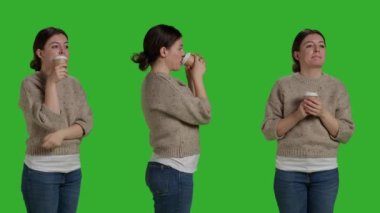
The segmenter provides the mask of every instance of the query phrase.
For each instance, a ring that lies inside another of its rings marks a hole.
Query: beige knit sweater
[[[334,78],[324,74],[319,79],[310,79],[306,78],[299,73],[296,73],[288,77],[283,78],[277,81],[273,88],[268,101],[266,109],[265,118],[262,128],[263,133],[268,140],[278,139],[277,154],[279,156],[302,158],[316,158],[337,157],[338,142],[347,142],[353,133],[354,127],[351,116],[351,111],[348,94],[343,84]],[[296,110],[303,99],[306,91],[317,92],[325,108],[338,120],[339,126],[339,131],[336,138],[331,137],[326,129],[318,118],[310,115],[301,121],[282,138],[277,137],[276,132],[277,125],[279,120],[287,116]]]
[[[27,140],[27,154],[32,155],[62,155],[75,154],[79,153],[79,147],[81,139],[64,140],[61,146],[50,150],[45,149],[41,147],[42,141],[47,134],[52,133],[60,129],[69,127],[74,124],[80,124],[86,136],[92,128],[92,114],[86,100],[85,94],[78,81],[71,77],[65,78],[57,83],[57,89],[61,113],[57,114],[48,109],[44,104],[45,84],[46,80],[44,76],[41,72],[37,72],[23,80],[21,90],[19,105],[23,111],[26,122],[29,137]]]
[[[210,106],[208,100],[204,98],[199,98],[194,96],[186,85],[164,73],[150,72],[146,77],[142,86],[142,106],[146,121],[150,130],[150,143],[155,153],[162,157],[184,157],[200,153],[199,138],[199,132],[198,125],[208,123],[211,117],[210,112]]]

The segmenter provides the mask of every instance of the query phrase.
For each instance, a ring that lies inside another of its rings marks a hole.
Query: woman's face
[[[183,48],[183,43],[181,38],[180,38],[169,48],[167,49],[166,62],[167,65],[170,70],[179,70],[181,67],[181,61],[185,54]]]
[[[294,54],[295,58],[300,62],[301,68],[320,68],[324,65],[325,59],[325,43],[323,38],[318,34],[311,34],[307,36],[306,36],[302,42],[300,46],[300,50],[299,51],[295,51]]]
[[[68,42],[66,36],[62,34],[56,34],[49,38],[45,44],[43,49],[39,49],[37,50],[37,54],[40,58],[42,63],[42,66],[47,66],[45,65],[51,66],[53,63],[54,56],[55,57],[59,55],[63,55],[67,57],[68,60],[69,58]]]

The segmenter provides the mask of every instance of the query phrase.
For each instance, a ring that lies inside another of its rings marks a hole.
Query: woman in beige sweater
[[[28,213],[46,212],[51,213],[72,213],[76,212],[79,196],[81,176],[79,149],[82,138],[89,133],[92,128],[92,114],[87,103],[84,91],[77,80],[68,75],[67,62],[69,58],[68,41],[68,36],[63,30],[51,27],[41,30],[36,36],[33,47],[34,57],[30,65],[36,72],[23,80],[21,88],[20,106],[23,111],[29,135],[27,142],[27,148],[22,181],[22,191]]]
[[[338,189],[337,149],[339,144],[347,142],[352,134],[354,127],[351,116],[351,110],[347,92],[343,84],[338,80],[321,71],[325,61],[325,50],[326,44],[323,34],[317,30],[306,29],[298,34],[295,39],[292,47],[293,67],[294,74],[277,81],[271,92],[266,109],[265,120],[262,127],[262,131],[268,140],[276,139],[278,143],[277,150],[275,182],[274,186],[277,203],[281,213],[332,213]]]
[[[203,82],[203,76],[206,70],[205,61],[200,57],[196,55],[194,64],[186,68],[189,86],[170,76],[170,72],[180,69],[184,53],[181,33],[172,26],[164,25],[158,25],[151,28],[147,33],[144,39],[144,51],[132,56],[132,60],[139,64],[140,70],[145,70],[150,66],[151,70],[144,80],[142,88],[142,105],[146,121],[150,130],[150,143],[154,152],[148,164],[146,172],[146,181],[153,195],[155,209],[155,213],[186,213],[190,212],[193,188],[193,174],[196,169],[199,157],[199,125],[208,123],[210,119],[210,108]]]

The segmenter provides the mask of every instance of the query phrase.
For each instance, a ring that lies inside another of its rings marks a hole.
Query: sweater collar
[[[300,74],[299,72],[295,73],[292,75],[298,80],[304,83],[309,84],[318,84],[324,81],[327,77],[328,76],[324,73],[322,73],[322,75],[318,78],[309,78]]]
[[[35,75],[37,78],[41,83],[42,84],[44,84],[46,82],[46,78],[47,78],[41,71],[37,71],[36,73],[35,71]]]

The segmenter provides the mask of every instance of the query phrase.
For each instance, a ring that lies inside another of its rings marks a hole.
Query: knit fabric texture
[[[64,140],[61,146],[51,149],[45,149],[41,147],[42,142],[44,137],[49,134],[61,129],[66,128],[74,124],[81,125],[85,136],[91,131],[93,123],[92,118],[92,113],[87,103],[85,93],[77,80],[72,77],[65,78],[57,82],[57,90],[60,108],[60,114],[51,111],[44,105],[45,87],[46,79],[42,72],[37,72],[23,80],[21,87],[19,105],[23,112],[26,122],[27,130],[29,134],[29,138],[27,140],[27,148],[26,153],[30,155],[66,155],[79,153],[79,146],[82,138],[78,139]]]
[[[326,74],[317,79],[310,79],[303,76],[298,72],[292,75],[281,79],[276,82],[272,90],[266,107],[265,118],[262,127],[262,131],[267,140],[272,140],[277,139],[278,143],[277,148],[277,156],[301,158],[328,158],[337,156],[337,150],[339,142],[346,143],[352,135],[354,128],[348,94],[343,84],[336,79]],[[312,116],[308,116],[293,127],[287,134],[280,138],[276,135],[276,130],[279,120],[296,111],[303,99],[306,91],[317,92],[325,110],[326,108],[337,120],[339,124],[338,134],[335,138],[329,135],[328,131],[323,125],[319,118]]]
[[[200,153],[199,136],[199,125],[208,123],[211,117],[210,112],[210,107],[208,99],[195,97],[187,86],[180,81],[164,73],[156,72],[150,72],[146,77],[142,86],[142,107],[147,124],[150,130],[150,143],[155,153],[162,157],[175,157],[180,158]]]

